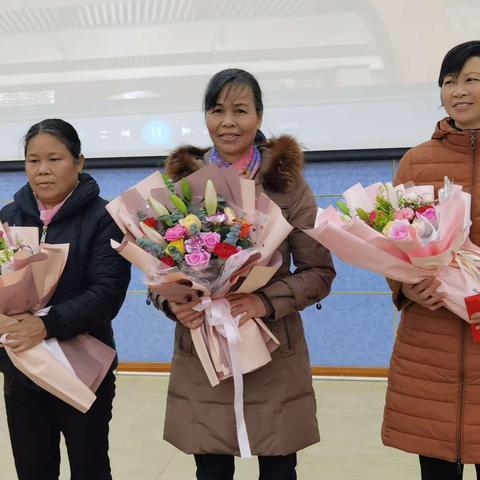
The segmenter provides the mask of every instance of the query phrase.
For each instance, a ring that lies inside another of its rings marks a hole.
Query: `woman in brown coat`
[[[295,228],[279,249],[283,257],[283,264],[268,285],[253,294],[239,294],[228,297],[235,316],[244,313],[242,322],[254,317],[262,317],[282,344],[273,354],[271,362],[261,369],[244,376],[244,401],[246,422],[252,453],[259,456],[260,479],[291,480],[296,478],[296,452],[319,441],[314,392],[312,386],[309,357],[299,311],[319,301],[328,295],[335,273],[329,252],[300,231],[313,225],[316,212],[315,200],[302,174],[303,156],[300,147],[292,137],[284,136],[258,147],[254,143],[262,119],[263,107],[260,87],[254,77],[242,70],[230,69],[217,73],[208,84],[204,104],[207,127],[214,145],[212,149],[202,150],[192,147],[181,147],[167,159],[166,170],[170,177],[177,180],[212,162],[222,167],[236,168],[241,175],[255,179],[257,194],[264,192],[280,206],[285,217]],[[170,303],[163,307],[177,319],[174,353],[168,395],[164,438],[185,453],[194,454],[197,467],[197,480],[231,480],[234,473],[234,456],[239,454],[235,425],[233,381],[228,380],[212,388],[193,347],[189,329],[198,328],[203,321],[203,314],[195,312],[194,302],[183,305]],[[290,270],[292,258],[295,270]]]
[[[413,286],[391,282],[394,302],[403,312],[391,362],[382,434],[383,444],[420,455],[422,480],[462,479],[463,463],[474,463],[480,479],[480,364],[480,344],[473,342],[469,325],[444,307],[438,281],[432,278]],[[472,195],[472,225],[470,238],[476,245],[480,243],[480,40],[459,45],[448,52],[442,63],[439,79],[442,103],[449,116],[438,123],[431,140],[408,151],[400,163],[395,183],[434,184],[437,189],[446,175]]]

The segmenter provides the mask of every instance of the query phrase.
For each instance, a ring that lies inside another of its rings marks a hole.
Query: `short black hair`
[[[76,163],[77,163],[81,154],[81,142],[77,132],[71,124],[61,119],[46,119],[31,126],[24,138],[24,153],[26,157],[27,146],[30,140],[35,136],[41,133],[47,133],[55,137],[64,144],[72,155]]]
[[[462,69],[468,60],[473,57],[480,57],[480,40],[475,40],[460,44],[452,48],[444,57],[441,67],[438,82],[439,86],[442,87],[445,76],[451,75],[456,76]]]
[[[220,94],[223,88],[228,85],[235,86],[246,86],[251,88],[253,94],[256,112],[260,117],[263,113],[263,109],[262,92],[258,82],[254,76],[245,70],[234,68],[229,68],[221,71],[215,74],[209,81],[206,88],[203,105],[205,113],[216,105]]]

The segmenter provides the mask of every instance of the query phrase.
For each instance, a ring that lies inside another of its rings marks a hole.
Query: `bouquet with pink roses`
[[[162,176],[167,191],[163,191],[163,201],[168,200],[168,207],[152,196],[148,198],[143,209],[136,212],[138,224],[127,219],[126,226],[135,237],[137,245],[160,260],[167,267],[176,267],[181,271],[208,287],[218,278],[228,259],[235,254],[253,247],[251,235],[253,226],[245,217],[245,213],[237,206],[227,206],[225,200],[218,196],[214,184],[209,178],[206,183],[203,199],[193,198],[189,182],[185,178],[180,181],[180,192],[176,191],[173,183],[169,178]]]
[[[442,283],[440,290],[446,293],[445,304],[450,310],[468,322],[472,321],[467,312],[464,299],[480,290],[480,248],[469,240],[470,222],[470,195],[462,191],[461,187],[454,184],[446,177],[444,184],[435,199],[433,186],[401,185],[394,187],[390,184],[375,183],[365,188],[358,183],[343,193],[344,201],[338,202],[339,211],[331,206],[318,211],[314,229],[305,231],[348,263],[380,274],[386,277],[406,283],[417,283],[430,276],[436,276]]]
[[[205,311],[205,320],[200,328],[190,330],[196,353],[212,386],[233,376],[235,391],[235,411],[241,456],[250,456],[250,450],[243,413],[243,382],[242,375],[262,367],[271,360],[270,353],[280,345],[261,319],[252,319],[239,326],[241,316],[233,317],[226,297],[231,293],[250,293],[260,288],[268,282],[282,263],[281,255],[276,250],[293,228],[285,219],[279,206],[264,194],[256,195],[255,182],[241,177],[232,169],[220,169],[214,165],[208,165],[175,184],[157,171],[109,203],[107,209],[125,234],[122,244],[112,241],[112,246],[122,255],[146,274],[148,287],[152,296],[181,303],[198,299],[198,308]]]

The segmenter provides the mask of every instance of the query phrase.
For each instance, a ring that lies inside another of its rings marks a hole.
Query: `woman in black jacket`
[[[19,352],[32,347],[46,338],[67,339],[83,333],[88,333],[114,348],[113,332],[111,322],[118,312],[124,299],[130,278],[130,265],[110,247],[110,238],[120,240],[122,235],[105,209],[106,201],[99,196],[99,186],[91,176],[82,172],[84,161],[77,132],[69,123],[58,119],[48,119],[32,126],[25,137],[25,170],[29,182],[14,195],[14,202],[0,210],[0,220],[10,225],[39,227],[42,243],[70,243],[68,259],[54,295],[50,302],[51,308],[47,316],[39,317],[27,312],[14,316],[16,321],[2,327],[0,333],[8,333],[9,345],[13,350]],[[7,418],[17,472],[20,480],[58,480],[60,461],[59,444],[60,432],[64,435],[68,452],[72,480],[98,480],[111,479],[108,451],[108,433],[115,390],[113,370],[116,366],[116,360],[96,393],[97,399],[88,412],[83,414],[33,384],[11,366],[5,369],[4,389]]]

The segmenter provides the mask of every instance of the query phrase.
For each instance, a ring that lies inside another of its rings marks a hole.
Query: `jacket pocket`
[[[290,319],[280,320],[276,322],[268,324],[268,326],[272,332],[280,342],[280,346],[279,349],[282,356],[284,357],[292,355],[296,352],[295,345],[293,339],[294,339],[293,324],[296,321],[289,318]]]
[[[183,355],[191,356],[193,353],[193,343],[191,335],[189,329],[178,324],[175,331],[175,353]]]

